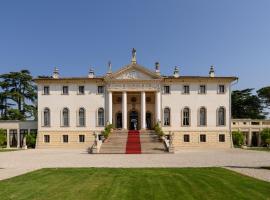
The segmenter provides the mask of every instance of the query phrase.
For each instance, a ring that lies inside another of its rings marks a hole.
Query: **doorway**
[[[151,123],[152,125],[152,121],[151,117],[152,117],[150,112],[147,112],[146,115],[146,127],[147,129],[151,129],[152,128]]]
[[[116,115],[116,128],[120,128],[118,129],[122,128],[122,113],[120,112],[119,111]]]
[[[129,130],[138,130],[138,112],[134,110],[130,112],[129,115]]]

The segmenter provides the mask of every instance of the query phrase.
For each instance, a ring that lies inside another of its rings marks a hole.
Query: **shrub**
[[[263,143],[264,144],[268,146],[270,145],[270,128],[266,128],[262,130],[261,133],[261,139]]]
[[[6,133],[3,129],[0,129],[0,147],[4,146],[6,143],[7,142]]]
[[[30,133],[31,134],[27,134],[26,137],[26,143],[27,147],[34,148],[35,148],[36,142],[36,134]]]
[[[161,137],[165,135],[162,129],[159,124],[158,122],[154,127],[155,133],[159,136]]]
[[[238,131],[234,132],[232,132],[232,136],[233,142],[234,145],[239,147],[243,145],[244,143],[244,136],[242,132]]]
[[[104,131],[102,131],[102,135],[106,138],[104,139],[107,139],[109,135],[110,134],[113,127],[113,125],[111,124],[109,124],[105,126]]]

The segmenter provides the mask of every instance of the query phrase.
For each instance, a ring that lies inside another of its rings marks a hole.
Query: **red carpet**
[[[126,147],[126,154],[140,154],[141,152],[140,136],[139,131],[129,131],[128,133],[128,137]]]

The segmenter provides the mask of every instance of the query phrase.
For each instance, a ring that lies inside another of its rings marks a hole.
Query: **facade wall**
[[[229,131],[230,127],[230,85],[224,83],[210,83],[204,82],[190,83],[178,83],[168,84],[171,88],[170,94],[162,94],[162,102],[161,100],[162,108],[162,125],[163,123],[163,112],[166,107],[170,108],[171,114],[171,125],[163,127],[165,131],[173,131],[177,130],[186,131]],[[226,126],[217,126],[217,111],[219,107],[224,107],[226,110]],[[190,126],[186,127],[182,126],[182,112],[185,107],[189,107],[191,114],[191,122]],[[207,111],[207,126],[203,127],[199,125],[199,110],[201,107],[205,107]],[[226,89],[225,94],[217,94],[218,89],[217,88],[219,84],[223,84],[226,85]],[[198,94],[199,86],[202,85],[207,85],[206,94]],[[183,85],[190,85],[190,94],[183,94]]]

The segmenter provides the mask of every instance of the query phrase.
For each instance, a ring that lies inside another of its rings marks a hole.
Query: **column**
[[[257,146],[260,147],[261,145],[261,135],[259,131],[257,134]]]
[[[20,129],[17,129],[17,148],[20,148]]]
[[[11,130],[7,129],[7,134],[6,132],[7,136],[7,144],[6,148],[10,148],[10,136],[9,131]]]
[[[161,112],[160,114],[161,108],[161,104],[160,99],[161,101],[161,96],[160,91],[157,91],[156,94],[155,102],[156,106],[155,110],[156,116],[156,123],[161,121]]]
[[[122,93],[122,128],[126,130],[127,128],[127,93],[128,92],[124,91]]]
[[[141,129],[146,129],[146,107],[145,96],[146,96],[144,91],[142,91],[141,94]]]
[[[109,103],[108,101],[109,105],[108,114],[108,118],[109,124],[112,124],[112,93],[113,92],[109,91],[108,95],[108,99]]]
[[[248,133],[248,141],[247,146],[251,147],[249,146],[251,146],[252,137],[252,133],[251,128]]]

